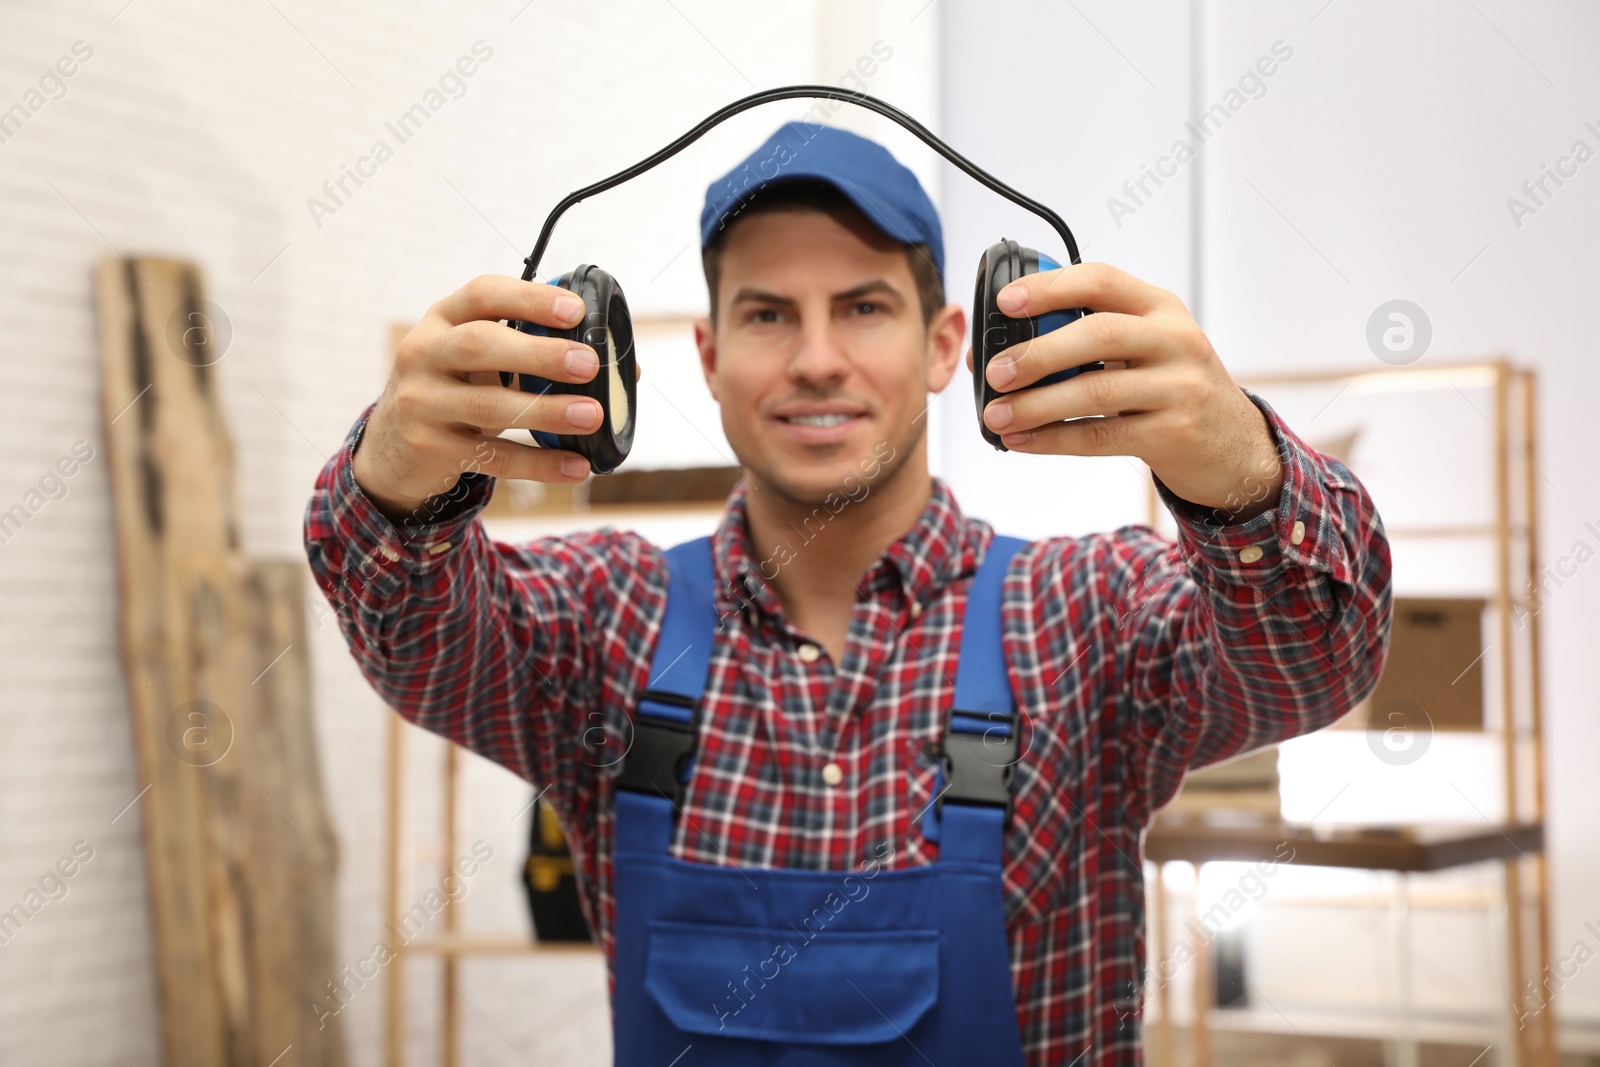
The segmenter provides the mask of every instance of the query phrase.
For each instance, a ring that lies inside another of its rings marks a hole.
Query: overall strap
[[[697,709],[706,684],[713,642],[719,621],[716,611],[711,541],[709,535],[682,543],[664,551],[668,577],[667,601],[647,683],[632,720],[632,738],[616,780],[619,817],[626,808],[632,818],[618,818],[618,844],[663,852],[670,838],[674,812],[690,774],[696,737]]]
[[[1003,646],[1002,610],[1004,578],[1011,560],[1028,543],[1020,538],[996,534],[970,585],[963,621],[953,700],[944,725],[941,772],[932,811],[926,815],[930,839],[940,839],[940,858],[1000,864],[1004,833],[1012,812],[1011,772],[1020,755],[1020,722],[1008,678]]]

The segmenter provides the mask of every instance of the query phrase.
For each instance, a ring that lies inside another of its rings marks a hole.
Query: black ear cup
[[[518,320],[508,325],[532,335],[561,337],[588,345],[598,354],[600,366],[592,380],[582,383],[559,382],[531,374],[516,374],[518,387],[524,392],[569,394],[590,397],[600,404],[603,416],[600,428],[588,434],[560,434],[534,430],[529,432],[542,447],[570,450],[586,457],[594,474],[609,474],[621,464],[631,450],[636,422],[637,367],[631,316],[621,286],[607,271],[590,264],[582,264],[550,283],[575,293],[585,304],[585,317],[580,325],[564,331]],[[501,377],[509,385],[509,374]]]
[[[1002,311],[995,302],[999,292],[1012,281],[1029,274],[1058,268],[1059,264],[1051,258],[1007,238],[989,247],[980,259],[974,297],[971,342],[973,361],[974,396],[980,431],[984,439],[998,450],[1008,450],[999,435],[984,424],[983,416],[986,406],[1003,394],[988,383],[986,373],[992,359],[1006,349],[1066,325],[1088,313],[1084,308],[1055,311],[1036,317],[1015,318]],[[1061,381],[1087,371],[1104,369],[1104,363],[1097,361],[1056,372],[1024,388],[1037,388]]]

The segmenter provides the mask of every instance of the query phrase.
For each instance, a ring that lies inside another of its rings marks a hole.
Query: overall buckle
[[[665,797],[676,805],[682,797],[684,777],[696,742],[694,718],[695,701],[680,694],[657,690],[647,690],[639,702],[640,713],[633,717],[633,738],[615,782],[615,787]],[[658,711],[645,713],[645,704],[656,704]]]
[[[945,787],[935,801],[935,812],[940,815],[945,801],[997,806],[1004,809],[1004,824],[1009,826],[1013,811],[1013,800],[1010,785],[1013,769],[1020,756],[1020,718],[1015,711],[1003,712],[964,711],[952,708],[946,715],[941,750]]]

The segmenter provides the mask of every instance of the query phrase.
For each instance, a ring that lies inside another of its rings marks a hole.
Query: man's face
[[[926,328],[904,247],[816,211],[787,211],[747,216],[727,236],[722,255],[716,331],[703,319],[695,331],[708,384],[721,409],[724,431],[741,463],[761,484],[802,505],[822,504],[830,493],[854,497],[865,481],[882,482],[908,462],[925,471],[925,413],[930,396],[947,386],[958,360],[964,326],[959,306],[940,308]]]

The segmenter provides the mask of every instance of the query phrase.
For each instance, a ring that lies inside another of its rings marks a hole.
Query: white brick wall
[[[98,375],[90,285],[92,264],[115,252],[178,255],[198,262],[233,328],[232,346],[217,368],[236,443],[240,528],[250,554],[299,558],[302,507],[315,472],[382,381],[386,332],[478,272],[515,273],[555,199],[665,143],[709,110],[760,85],[838,79],[839,61],[887,38],[897,52],[871,90],[926,109],[936,60],[937,11],[906,5],[762,5],[694,0],[576,8],[545,3],[314,4],[304,0],[218,5],[145,0],[8,6],[0,21],[0,110],[26,102],[44,72],[81,40],[93,55],[0,148],[0,318],[6,333],[0,368],[0,510],[19,500],[81,438],[100,450]],[[77,841],[89,842],[95,856],[0,952],[0,1063],[157,1064],[159,1056],[138,807],[112,820],[138,793],[116,630],[106,463],[97,455],[0,552],[0,909],[16,904]],[[590,258],[617,272],[641,312],[695,311],[704,299],[693,239],[703,185],[801,106],[779,105],[733,123],[644,181],[570,213],[546,258],[550,269]],[[327,784],[341,841],[341,961],[364,957],[381,930],[383,711],[353,667],[334,626],[314,631],[315,683]],[[463,986],[476,1009],[463,1011],[472,1063],[605,1062],[603,979],[596,960],[475,964]],[[446,105],[319,228],[305,205],[479,39],[494,53]],[[523,790],[503,773],[477,775],[467,842],[483,836],[498,848],[471,900],[488,923],[526,922],[516,903]],[[354,1064],[378,1063],[381,992],[369,985],[345,1012]],[[419,1043],[431,1027],[432,1005],[419,970],[414,986]]]

